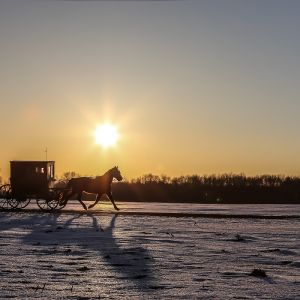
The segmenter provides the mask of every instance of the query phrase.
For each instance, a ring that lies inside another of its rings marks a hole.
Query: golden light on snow
[[[104,123],[106,124],[102,124],[98,125],[95,131],[95,139],[96,143],[100,145],[104,148],[108,148],[116,145],[117,142],[119,138],[119,133],[116,126],[113,125],[109,123]]]

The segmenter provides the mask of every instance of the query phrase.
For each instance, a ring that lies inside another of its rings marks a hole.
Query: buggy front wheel
[[[58,208],[58,209],[62,208],[60,206],[60,199],[61,199],[63,194],[61,190],[59,189],[50,189],[49,194],[49,199],[47,203],[49,208],[49,209],[53,210]]]
[[[36,200],[37,204],[40,209],[45,211],[54,210],[58,205],[58,200],[52,197],[48,198],[50,199],[38,199]]]
[[[63,200],[64,191],[61,189],[54,189],[50,190],[51,199],[54,199],[48,202],[48,207],[49,205],[51,209],[57,209],[59,210],[65,207],[66,203]]]
[[[52,200],[48,200],[47,205],[48,205],[48,209],[53,210],[57,208],[58,204],[58,200],[54,199],[50,199]]]
[[[36,199],[36,202],[39,208],[44,211],[47,211],[51,209],[48,205],[48,200],[40,198],[41,199]]]

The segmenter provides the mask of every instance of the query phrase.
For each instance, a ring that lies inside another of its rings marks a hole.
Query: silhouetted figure
[[[114,201],[111,191],[111,185],[114,178],[115,178],[120,182],[123,178],[118,168],[119,167],[114,167],[106,172],[104,175],[93,178],[86,177],[72,178],[68,183],[66,189],[67,189],[64,193],[62,199],[62,205],[66,205],[67,201],[74,195],[77,194],[77,199],[81,204],[85,210],[88,210],[86,206],[81,199],[83,191],[89,193],[97,194],[97,197],[94,203],[88,207],[88,208],[92,208],[99,202],[102,195],[106,194],[112,203],[115,209],[119,210]],[[71,194],[70,190],[71,188]]]

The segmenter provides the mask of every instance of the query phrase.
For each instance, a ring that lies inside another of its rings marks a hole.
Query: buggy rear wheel
[[[12,196],[11,189],[11,185],[9,184],[5,184],[0,187],[0,209],[7,209],[11,208],[11,206],[9,200],[11,200]]]
[[[27,199],[27,195],[23,193],[20,193],[16,194],[12,193],[12,197],[9,199],[8,198],[8,202],[12,209],[23,208],[29,204],[28,200],[31,201],[29,200],[31,199]]]
[[[17,199],[18,205],[17,203],[17,208],[22,208],[20,209],[24,208],[30,203],[31,199],[30,198],[26,198],[28,197],[26,196],[22,197]]]
[[[14,197],[12,197],[6,201],[8,201],[8,203],[12,209],[16,209],[17,208],[19,204],[19,200]]]

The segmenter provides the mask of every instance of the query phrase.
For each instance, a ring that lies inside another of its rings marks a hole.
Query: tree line
[[[292,176],[274,175],[247,176],[244,174],[236,174],[206,175],[202,176],[196,175],[192,175],[176,177],[170,177],[162,175],[147,174],[137,178],[113,183],[113,191],[115,198],[119,201],[158,202],[177,202],[200,203],[271,203],[300,204],[300,177]],[[73,172],[66,172],[63,177],[66,180],[80,175]]]

